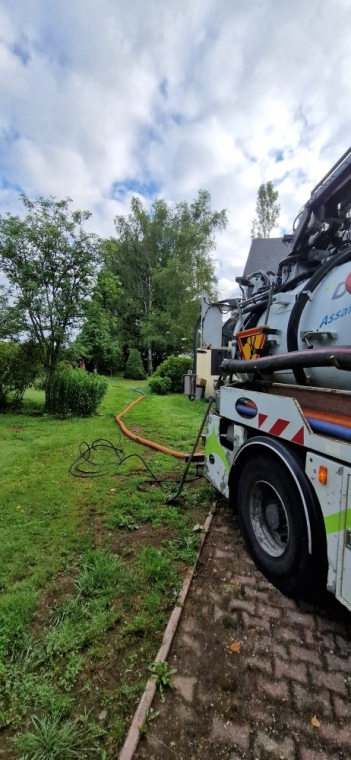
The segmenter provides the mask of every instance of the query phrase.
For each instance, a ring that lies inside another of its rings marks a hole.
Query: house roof
[[[266,271],[273,271],[276,275],[279,262],[288,256],[291,249],[290,246],[283,243],[281,238],[256,238],[252,240],[247,260],[244,269],[243,276],[248,276],[259,270]]]

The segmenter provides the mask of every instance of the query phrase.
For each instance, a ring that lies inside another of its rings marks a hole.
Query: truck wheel
[[[257,565],[267,578],[285,594],[292,595],[296,593],[303,583],[309,561],[307,528],[303,504],[296,483],[284,463],[272,456],[263,455],[247,461],[241,473],[238,485],[237,503],[240,526],[249,552]]]

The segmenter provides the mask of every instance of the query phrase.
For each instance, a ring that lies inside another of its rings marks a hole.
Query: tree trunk
[[[49,367],[45,369],[45,411],[49,414],[51,410],[52,394],[52,388],[54,372],[52,368]]]
[[[153,293],[152,288],[152,282],[151,277],[149,274],[148,283],[148,293],[149,297],[148,300],[147,319],[149,319],[152,312],[152,297]],[[148,375],[152,375],[153,371],[152,350],[152,345],[151,340],[148,345],[147,358],[147,371]]]
[[[153,370],[152,352],[152,348],[151,344],[149,344],[147,354],[147,373],[152,376]]]

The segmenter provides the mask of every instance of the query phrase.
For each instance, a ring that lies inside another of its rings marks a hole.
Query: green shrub
[[[155,377],[169,378],[171,381],[171,392],[176,393],[182,393],[183,389],[183,376],[192,368],[193,362],[190,356],[170,356],[159,365],[152,379]]]
[[[108,387],[108,383],[106,379],[96,374],[89,373],[82,369],[72,369],[65,367],[59,367],[54,376],[52,388],[48,402],[47,411],[53,414],[57,414],[64,417],[69,416],[84,417],[89,416],[95,413]]]
[[[163,377],[153,376],[149,381],[149,385],[151,392],[160,395],[165,395],[170,392],[172,383],[171,384],[171,379],[167,377]]]
[[[31,385],[35,390],[41,391],[45,390],[45,374],[41,373],[38,373],[32,382]]]
[[[38,371],[39,363],[37,349],[32,343],[17,344],[9,342],[0,342],[0,409],[19,404],[27,387],[31,385]]]
[[[142,361],[140,353],[137,349],[131,349],[129,355],[126,365],[124,376],[125,379],[138,380],[142,380],[146,379],[146,373]]]

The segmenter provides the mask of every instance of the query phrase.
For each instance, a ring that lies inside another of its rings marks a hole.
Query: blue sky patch
[[[3,177],[0,181],[0,186],[1,190],[9,190],[14,191],[17,193],[21,193],[23,192],[23,188],[19,185],[4,178]]]
[[[136,193],[148,198],[152,198],[159,193],[160,187],[158,183],[154,181],[142,182],[136,179],[129,179],[123,182],[114,182],[110,191],[110,197],[117,200],[121,200],[129,193]]]

